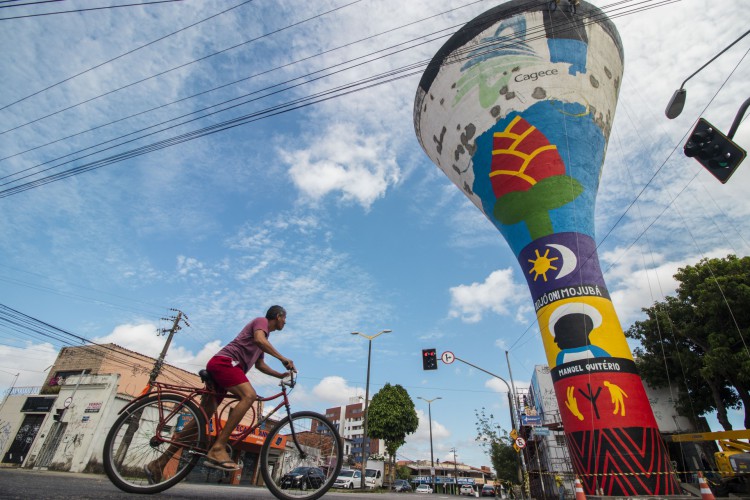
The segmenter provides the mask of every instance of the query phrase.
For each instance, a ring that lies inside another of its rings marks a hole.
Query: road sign
[[[549,436],[550,434],[550,430],[546,427],[541,426],[537,426],[532,428],[532,435],[537,436]]]
[[[511,438],[511,439],[515,440],[518,436],[518,433],[516,429],[512,429],[512,430],[509,434]]]
[[[64,408],[68,408],[71,405],[72,401],[72,397],[69,397],[65,399],[64,404],[63,403]]]
[[[542,425],[542,417],[538,415],[525,415],[521,414],[521,422],[523,426],[535,426]]]
[[[452,364],[455,359],[455,357],[453,353],[449,351],[444,351],[441,356],[441,360],[446,364]]]
[[[518,437],[515,439],[515,443],[519,448],[523,448],[526,446],[526,442],[524,438],[522,437]]]

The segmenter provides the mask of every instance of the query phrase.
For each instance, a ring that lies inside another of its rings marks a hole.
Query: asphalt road
[[[272,494],[264,488],[257,487],[208,484],[182,483],[162,493],[154,495],[137,495],[123,492],[113,485],[105,475],[84,474],[18,469],[0,468],[0,499],[27,499],[42,500],[65,499],[159,499],[256,499],[275,500]],[[415,500],[423,495],[388,493],[343,492],[331,490],[323,498],[334,500],[363,500],[376,498],[380,500]],[[442,495],[430,495],[428,500],[446,499],[450,497]]]

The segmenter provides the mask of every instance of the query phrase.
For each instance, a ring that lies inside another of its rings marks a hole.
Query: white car
[[[429,485],[425,484],[421,484],[416,488],[415,492],[418,493],[429,494],[434,493],[432,489]]]
[[[350,489],[359,488],[361,485],[361,472],[357,470],[347,469],[342,469],[336,479],[333,485],[334,488],[343,488]]]
[[[460,495],[467,495],[472,496],[474,495],[474,491],[471,485],[467,484],[463,484],[460,488]]]

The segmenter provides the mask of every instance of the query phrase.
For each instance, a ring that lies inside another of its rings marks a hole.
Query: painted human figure
[[[573,304],[572,312],[567,312],[569,306],[563,305],[550,316],[550,330],[554,335],[555,342],[561,350],[556,357],[556,365],[582,359],[609,356],[609,353],[600,347],[591,344],[589,336],[593,330],[601,325],[602,321],[601,314],[593,307],[586,304]]]

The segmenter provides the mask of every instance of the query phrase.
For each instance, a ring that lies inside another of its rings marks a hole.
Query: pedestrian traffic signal
[[[746,152],[707,121],[701,117],[684,147],[685,156],[696,158],[705,168],[721,182],[725,183],[744,159]]]
[[[436,349],[422,349],[423,361],[423,370],[435,370],[438,368],[437,364],[437,360]]]

